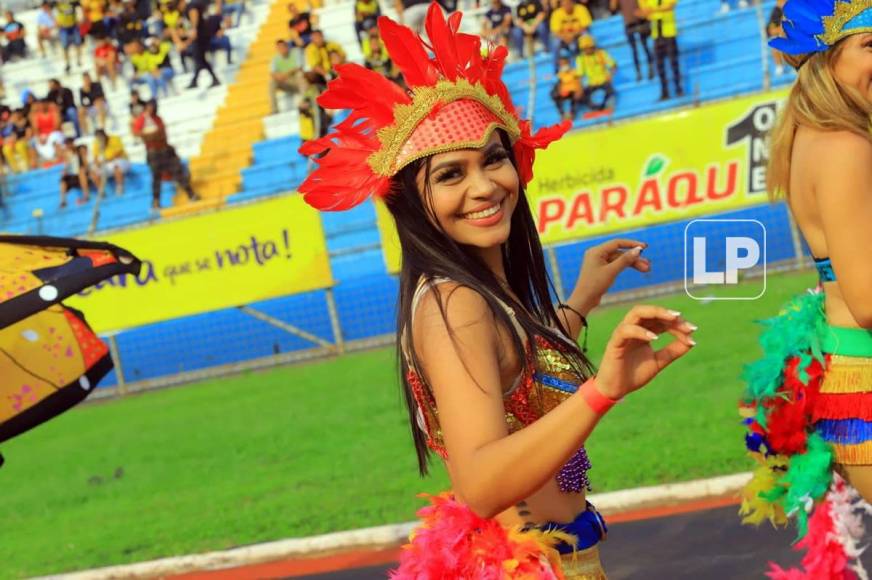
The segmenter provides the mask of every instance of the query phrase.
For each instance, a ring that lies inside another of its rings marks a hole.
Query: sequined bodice
[[[536,357],[528,345],[525,364],[518,382],[512,390],[504,395],[505,416],[509,432],[513,433],[531,424],[554,408],[575,392],[583,380],[567,359],[570,348],[568,344],[556,343],[536,334]],[[407,377],[419,406],[418,419],[419,427],[426,433],[428,446],[443,458],[447,459],[435,401],[430,391],[414,369],[409,369]],[[558,473],[557,480],[561,491],[578,493],[589,487],[587,472],[591,465],[582,446]]]

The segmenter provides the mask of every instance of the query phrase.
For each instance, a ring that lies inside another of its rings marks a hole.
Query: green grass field
[[[83,406],[3,446],[7,463],[0,471],[0,578],[11,578],[146,560],[159,557],[227,548],[252,543],[411,520],[421,503],[414,494],[445,489],[448,481],[441,467],[427,480],[419,480],[397,383],[393,349],[380,349],[323,361],[253,373]],[[694,301],[683,294],[645,301],[674,307],[699,326],[696,348],[647,387],[614,409],[589,440],[594,491],[604,491],[748,470],[735,405],[741,391],[740,366],[758,355],[756,320],[771,316],[788,297],[814,284],[814,273],[805,272],[771,277],[765,297],[754,301]],[[599,309],[591,318],[590,352],[596,361],[610,331],[629,306]]]

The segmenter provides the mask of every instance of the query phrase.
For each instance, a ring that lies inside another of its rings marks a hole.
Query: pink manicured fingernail
[[[652,332],[648,331],[646,334],[647,337],[651,340],[656,340],[658,337],[658,335]]]

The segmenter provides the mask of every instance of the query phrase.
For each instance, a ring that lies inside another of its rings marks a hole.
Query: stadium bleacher
[[[201,78],[199,89],[185,90],[193,72],[184,73],[177,55],[172,58],[176,75],[173,82],[179,93],[159,99],[159,113],[167,124],[170,141],[182,159],[187,160],[199,154],[203,136],[212,125],[217,111],[226,97],[228,84],[232,83],[251,43],[268,14],[269,2],[251,2],[240,26],[229,29],[227,33],[234,47],[235,63],[226,66],[223,53],[216,53],[217,64],[216,69],[224,82],[222,86],[209,89]],[[94,220],[94,202],[58,211],[58,188],[61,172],[60,166],[7,176],[8,213],[0,219],[0,230],[13,233],[39,233],[63,236],[79,236],[88,232]],[[159,218],[149,210],[151,192],[150,173],[145,163],[145,151],[142,143],[131,134],[129,108],[130,89],[120,78],[115,90],[103,82],[111,115],[107,129],[110,134],[120,136],[133,166],[123,197],[115,197],[111,185],[100,205],[96,229],[105,231]],[[93,71],[93,57],[83,46],[81,67],[74,66],[69,76],[64,74],[64,65],[59,52],[49,53],[49,58],[36,57],[35,26],[36,11],[21,12],[15,16],[26,26],[31,53],[29,58],[4,64],[3,71],[5,94],[4,103],[11,107],[20,107],[19,95],[27,88],[39,97],[46,93],[49,79],[56,78],[76,94],[81,84],[81,72]],[[164,183],[162,190],[163,205],[170,204],[175,190],[172,184]]]
[[[771,86],[789,81],[790,76],[774,77],[768,52],[761,49],[761,17],[771,9],[771,0],[760,7],[720,14],[718,0],[683,0],[676,9],[681,28],[679,37],[686,97],[660,102],[658,80],[635,81],[631,57],[619,15],[595,21],[591,30],[599,45],[609,51],[619,64],[615,79],[618,104],[611,116],[576,120],[576,128],[612,122],[762,90],[768,77]],[[159,218],[148,211],[149,178],[142,145],[129,133],[128,92],[121,83],[118,89],[107,94],[114,119],[111,126],[120,133],[135,167],[126,194],[121,199],[108,194],[100,207],[99,218],[94,221],[92,204],[59,212],[55,209],[60,169],[38,170],[9,178],[9,214],[0,227],[5,231],[24,233],[44,232],[59,235],[83,235],[95,226],[98,231],[115,229]],[[228,197],[227,203],[239,203],[294,190],[305,177],[308,161],[298,154],[297,117],[293,110],[261,118],[265,138],[254,145],[250,160],[244,160],[237,190]],[[199,155],[204,136],[210,128],[240,65],[223,67],[226,84],[218,89],[189,91],[161,100],[160,110],[169,128],[171,140],[183,160]],[[517,106],[529,117],[530,89],[535,86],[532,116],[536,125],[552,124],[559,119],[549,95],[552,86],[551,55],[541,52],[535,56],[535,83],[531,82],[530,67],[526,61],[508,64],[505,78]],[[41,95],[49,78],[63,76],[61,59],[30,59],[4,66],[8,101],[11,105],[25,87]],[[350,2],[332,2],[320,10],[320,24],[329,38],[341,43],[347,50],[350,61],[362,58],[353,28],[353,16]],[[270,13],[271,3],[252,3],[248,17],[229,33],[240,63]],[[166,182],[161,192],[166,204],[173,198],[174,186]],[[34,11],[21,14],[20,19],[33,31]],[[75,90],[79,84],[77,71],[64,81]],[[466,19],[465,28],[475,32],[477,25],[474,14]],[[183,87],[191,73],[177,75],[175,86]],[[254,83],[249,91],[266,91]],[[277,9],[275,18],[284,18],[284,12]]]

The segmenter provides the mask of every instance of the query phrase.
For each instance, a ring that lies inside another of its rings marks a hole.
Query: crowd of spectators
[[[25,59],[56,59],[64,64],[64,77],[50,80],[47,93],[38,96],[31,89],[21,91],[19,106],[0,106],[0,176],[53,166],[62,166],[60,207],[65,208],[70,191],[79,191],[77,203],[87,203],[93,190],[102,196],[108,183],[118,195],[123,193],[130,164],[118,132],[119,126],[107,100],[107,91],[119,90],[119,79],[130,92],[131,132],[144,143],[153,175],[154,207],[159,206],[160,180],[174,179],[191,198],[196,198],[183,165],[166,139],[166,131],[156,112],[158,99],[181,92],[173,83],[178,68],[193,75],[187,89],[196,87],[202,72],[209,76],[212,87],[222,83],[213,66],[216,53],[223,53],[226,64],[232,63],[234,49],[225,31],[238,24],[246,11],[245,0],[55,0],[42,3],[33,22],[35,30],[28,31],[11,10],[5,12],[0,35],[0,59],[4,63]],[[80,86],[75,92],[67,84]],[[93,59],[83,58],[87,52]]]
[[[506,46],[510,51],[510,57],[516,59],[531,55],[538,49],[551,52],[555,77],[551,95],[559,112],[566,118],[573,118],[583,106],[595,112],[613,108],[617,97],[612,79],[616,70],[615,61],[607,51],[597,46],[590,30],[595,15],[621,13],[627,40],[633,59],[636,81],[652,80],[656,73],[660,80],[661,100],[683,95],[680,70],[676,20],[674,12],[677,0],[608,0],[607,6],[595,0],[520,0],[514,11],[499,0],[490,0],[482,19],[481,36],[489,42]]]
[[[145,47],[155,43],[179,54],[185,67],[190,60],[197,69],[208,69],[208,62],[204,63],[205,55],[218,50],[225,50],[230,58],[230,46],[224,31],[241,17],[245,7],[240,0],[82,0],[56,0],[44,2],[37,13],[35,37],[39,55],[46,58],[54,57],[58,50],[64,59],[66,75],[75,67],[82,68],[82,50],[93,50],[95,58],[100,61],[98,76],[104,74],[115,77],[131,55],[136,54],[137,43]],[[3,29],[3,45],[2,56],[4,61],[27,57],[30,49],[26,43],[24,26],[8,11]]]
[[[317,106],[316,99],[326,88],[327,83],[336,76],[335,67],[347,61],[346,50],[338,43],[326,37],[323,31],[319,29],[314,9],[320,6],[303,0],[288,3],[289,15],[287,37],[277,41],[275,54],[271,63],[268,90],[273,114],[279,111],[277,95],[281,93],[289,97],[291,102],[289,109],[296,110],[299,114],[301,140],[305,141],[325,134],[332,119],[329,112]],[[389,73],[390,65],[376,30],[376,21],[381,12],[377,0],[358,0],[355,5],[355,28],[365,61],[382,72]]]

